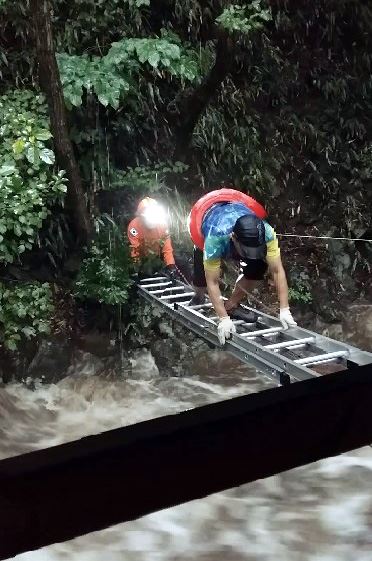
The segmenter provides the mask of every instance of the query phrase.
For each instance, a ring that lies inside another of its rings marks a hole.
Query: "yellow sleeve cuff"
[[[214,272],[219,270],[221,266],[221,259],[219,258],[215,258],[217,259],[208,259],[203,261],[205,271]]]
[[[275,258],[280,256],[280,249],[279,247],[277,238],[275,237],[276,238],[271,241],[267,242],[267,257],[271,258]]]

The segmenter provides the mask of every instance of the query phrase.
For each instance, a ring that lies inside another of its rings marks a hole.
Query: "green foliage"
[[[148,0],[53,0],[53,30],[58,52],[66,98],[71,106],[70,120],[74,131],[73,136],[88,195],[99,189],[133,186],[137,189],[163,188],[164,172],[150,163],[174,161],[174,148],[182,144],[183,123],[193,122],[192,109],[199,104],[188,104],[194,88],[204,82],[199,99],[202,108],[190,147],[176,157],[187,162],[189,185],[210,188],[227,181],[258,195],[267,205],[271,213],[276,212],[287,220],[292,208],[301,208],[296,217],[300,220],[305,209],[307,219],[315,216],[327,226],[331,222],[338,231],[366,229],[372,218],[372,12],[368,3],[352,0],[314,0],[310,2],[265,1],[235,2],[231,5],[221,1],[179,0],[164,3],[158,11]],[[35,62],[27,2],[6,2],[5,16],[0,15],[0,66],[2,88],[35,83]],[[208,74],[218,54],[218,68],[230,70],[221,85],[215,77],[208,93]],[[219,37],[233,34],[226,39],[226,60],[216,47]],[[14,145],[15,151],[23,149],[20,143]],[[216,21],[224,33],[216,32]]]
[[[113,44],[106,57],[113,64],[118,65],[122,63],[126,63],[134,57],[142,64],[147,63],[154,69],[166,69],[171,74],[187,80],[194,80],[198,75],[198,65],[193,51],[189,49],[185,49],[175,34],[164,34],[162,38],[134,38],[124,39]]]
[[[116,110],[127,95],[135,95],[138,91],[138,75],[145,63],[154,71],[166,70],[172,75],[191,81],[199,75],[199,68],[195,53],[186,50],[165,38],[126,38],[114,43],[106,55],[102,57],[75,56],[64,53],[57,56],[65,98],[69,104],[79,107],[82,103],[83,90],[97,95],[99,101],[105,106],[111,105]]]
[[[61,200],[66,188],[63,172],[54,173],[54,153],[48,146],[48,142],[51,137],[45,104],[41,96],[28,91],[15,91],[0,97],[0,261],[12,262],[27,249],[31,249],[44,220],[50,211],[50,206]]]
[[[145,6],[149,6],[150,4],[150,0],[126,0],[131,7],[139,8]]]
[[[229,179],[236,185],[247,188],[253,194],[260,195],[268,193],[274,189],[277,175],[286,158],[276,148],[276,144],[272,141],[271,152],[266,148],[267,132],[264,136],[262,119],[260,115],[246,109],[246,101],[244,92],[236,92],[235,86],[230,80],[226,80],[215,106],[210,106],[200,120],[194,132],[193,143],[199,154],[198,166],[203,175],[215,177],[217,181]],[[228,118],[224,108],[228,103]]]
[[[151,166],[138,166],[134,168],[129,166],[125,171],[113,170],[112,171],[110,182],[110,189],[130,188],[139,191],[143,190],[149,193],[153,193],[165,188],[164,187],[166,174],[181,174],[187,171],[188,165],[181,162],[169,163],[160,162]]]
[[[372,183],[371,146],[372,83],[370,78],[372,65],[372,44],[370,32],[372,25],[372,12],[357,2],[317,2],[288,7],[281,1],[273,14],[273,24],[252,41],[239,46],[239,71],[226,80],[200,120],[194,132],[193,145],[196,150],[196,162],[201,174],[210,186],[227,179],[244,188],[265,197],[270,210],[275,212],[276,208],[273,197],[281,194],[301,204],[301,213],[305,208],[308,214],[314,212],[319,219],[337,226],[338,231],[367,228],[372,218]]]
[[[93,299],[105,304],[112,305],[123,304],[128,300],[130,287],[133,283],[130,277],[132,270],[132,264],[126,239],[116,224],[106,217],[106,219],[97,221],[97,234],[83,261],[75,286],[75,295],[82,299]]]
[[[138,262],[134,264],[134,268],[135,272],[139,274],[139,276],[148,276],[146,277],[152,276],[160,272],[164,269],[164,263],[157,253],[149,251],[147,255],[143,256]]]
[[[80,55],[88,52],[93,56],[102,56],[102,54],[113,41],[117,41],[120,37],[137,35],[146,29],[146,21],[150,0],[73,0],[53,0],[54,14],[54,28],[57,52],[66,52],[73,55]]]
[[[235,5],[231,5],[227,8],[225,8],[221,15],[215,20],[219,25],[231,33],[236,31],[247,34],[254,30],[258,30],[263,27],[264,23],[271,20],[271,15],[270,10],[262,8],[261,4],[261,0],[253,0],[250,4],[246,4],[243,6]]]
[[[313,299],[311,291],[308,283],[300,279],[298,279],[292,287],[288,291],[289,298],[290,302],[293,302],[299,304],[304,304],[311,303]]]
[[[52,301],[52,295],[50,286],[46,283],[40,284],[33,283],[27,284],[8,284],[0,283],[0,342],[4,343],[5,347],[13,352],[24,339],[29,339],[38,335],[48,333],[50,320],[54,307]]]
[[[83,88],[89,93],[95,93],[100,103],[105,106],[110,105],[116,109],[119,105],[120,99],[127,93],[130,87],[128,80],[120,75],[112,65],[108,64],[105,58],[102,59],[98,57],[90,58],[86,55],[80,56],[63,54],[59,54],[57,58],[66,102],[71,106],[78,106],[82,105]]]

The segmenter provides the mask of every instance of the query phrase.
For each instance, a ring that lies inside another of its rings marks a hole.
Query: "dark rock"
[[[337,340],[342,341],[344,340],[343,333],[342,322],[334,323],[328,323],[318,316],[316,316],[315,321],[315,326],[312,327],[316,332],[327,337]]]
[[[355,249],[354,244],[338,240],[329,240],[328,244],[328,248],[330,256],[330,260],[332,265],[332,271],[336,278],[342,285],[344,289],[349,291],[354,289],[355,283],[352,277],[352,269],[355,256]]]
[[[178,376],[182,375],[182,360],[188,351],[188,347],[182,341],[175,339],[169,338],[164,341],[156,339],[150,345],[151,352],[154,357],[156,365],[161,375],[166,376]]]
[[[74,351],[73,356],[69,365],[66,371],[66,376],[75,376],[78,372],[80,379],[81,377],[94,376],[100,374],[105,371],[106,366],[105,361],[98,357],[88,352],[83,351],[78,349]]]
[[[50,339],[46,340],[42,340],[38,349],[33,359],[27,369],[26,376],[34,378],[42,378],[47,383],[56,382],[64,377],[71,362],[73,349],[72,344],[68,341],[57,339]]]
[[[20,374],[18,371],[21,365],[17,364],[17,357],[13,357],[0,353],[0,380],[4,383],[8,383],[12,380],[18,378],[18,374]],[[21,372],[23,370],[21,367]]]
[[[157,338],[152,340],[150,344],[150,348],[161,376],[182,376],[190,373],[195,358],[201,351],[206,349],[206,343],[195,335],[180,326],[176,322],[164,321],[159,324],[160,331],[169,337],[163,340]]]
[[[313,307],[316,313],[320,315],[322,319],[329,323],[339,323],[342,319],[342,311],[339,302],[334,295],[333,286],[331,280],[325,279],[318,279],[314,286],[313,293],[317,295],[313,302]]]
[[[8,383],[14,380],[17,381],[23,381],[27,375],[27,370],[30,363],[35,355],[38,347],[36,339],[31,339],[23,342],[22,346],[15,352],[8,351],[4,346],[0,344],[0,379],[4,383]]]
[[[117,352],[115,345],[116,334],[114,333],[101,332],[97,331],[93,331],[86,333],[82,334],[78,341],[78,345],[81,350],[101,358],[111,356]]]
[[[367,303],[365,304],[354,304],[350,306],[346,313],[342,323],[344,339],[354,345],[367,351],[372,351],[372,304]]]

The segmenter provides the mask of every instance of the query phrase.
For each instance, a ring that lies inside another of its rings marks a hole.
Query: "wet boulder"
[[[57,338],[51,338],[49,339],[42,340],[34,356],[27,369],[26,376],[33,378],[39,378],[48,383],[56,382],[64,377],[67,373],[68,367],[70,366],[73,350],[72,344],[68,341]]]
[[[364,350],[372,352],[372,304],[367,303],[365,304],[355,304],[350,306],[346,313],[342,323],[344,339],[348,342]]]
[[[116,337],[116,333],[105,332],[101,332],[97,330],[94,330],[86,333],[83,333],[79,339],[78,345],[81,350],[101,358],[103,358],[114,355],[117,351],[115,344]]]

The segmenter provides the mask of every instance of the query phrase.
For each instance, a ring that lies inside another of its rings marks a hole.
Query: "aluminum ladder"
[[[177,320],[211,345],[226,350],[242,361],[257,368],[258,370],[283,384],[293,381],[301,381],[321,375],[316,369],[321,365],[327,364],[327,373],[357,365],[372,364],[372,353],[366,352],[354,347],[296,326],[285,331],[279,319],[246,306],[240,306],[245,310],[257,314],[257,320],[253,323],[248,323],[243,320],[233,320],[237,332],[221,347],[218,339],[216,318],[211,302],[207,300],[205,304],[191,306],[187,305],[194,294],[193,288],[180,281],[172,281],[166,276],[156,276],[143,279],[138,284],[138,293],[148,301],[161,306],[172,318]]]

